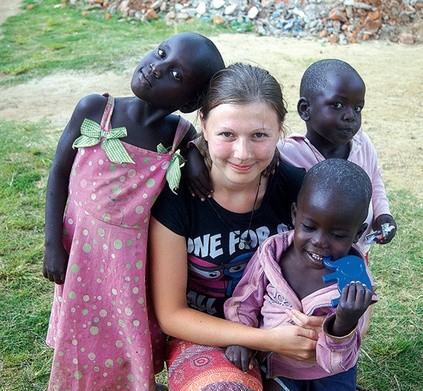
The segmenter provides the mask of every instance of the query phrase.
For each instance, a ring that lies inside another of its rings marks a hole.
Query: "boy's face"
[[[357,75],[344,72],[336,74],[328,74],[326,86],[318,95],[310,99],[308,109],[308,120],[306,120],[307,131],[307,135],[312,137],[317,135],[333,145],[344,145],[348,143],[358,131],[361,126],[361,111],[364,106],[365,100],[365,85]]]
[[[155,107],[169,109],[174,111],[179,109],[188,103],[196,101],[199,88],[204,84],[207,75],[203,71],[210,59],[209,52],[201,40],[194,39],[186,34],[177,34],[164,41],[156,48],[145,55],[135,70],[132,78],[131,87],[135,95]]]
[[[322,262],[322,257],[331,257],[334,261],[349,254],[352,244],[356,242],[365,228],[362,217],[363,213],[357,213],[357,205],[348,205],[342,197],[331,194],[309,194],[312,192],[306,191],[298,201],[298,205],[294,204],[292,214],[295,228],[294,235],[294,245],[300,260],[308,267],[316,269],[324,269]]]

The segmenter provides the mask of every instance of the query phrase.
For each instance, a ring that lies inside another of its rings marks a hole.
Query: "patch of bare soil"
[[[257,37],[252,35],[233,35],[225,34],[212,38],[222,53],[227,64],[238,61],[249,62],[266,68],[279,80],[284,87],[285,98],[288,104],[289,113],[286,125],[288,132],[304,132],[304,125],[296,113],[296,105],[301,75],[310,63],[323,58],[337,58],[347,61],[356,68],[367,84],[366,106],[363,112],[363,126],[376,145],[388,189],[411,189],[422,201],[423,175],[423,107],[423,49],[421,45],[404,46],[387,42],[375,41],[344,46],[324,44],[311,40],[298,40],[291,38]],[[87,94],[108,92],[115,96],[131,96],[130,83],[133,67],[120,74],[109,72],[103,74],[91,73],[59,73],[12,87],[1,88],[0,120],[30,121],[49,120],[59,129],[64,127],[79,99]],[[1,6],[12,3],[13,1],[1,2]],[[196,124],[195,115],[188,116]]]
[[[5,0],[0,3],[0,24],[4,22],[8,17],[15,15],[20,11],[21,1],[19,0]]]

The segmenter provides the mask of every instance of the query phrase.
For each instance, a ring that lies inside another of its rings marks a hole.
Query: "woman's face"
[[[210,111],[207,120],[202,119],[202,124],[204,136],[208,143],[210,157],[213,163],[211,173],[214,183],[220,182],[230,185],[243,185],[255,182],[262,172],[270,163],[274,155],[277,142],[280,136],[281,126],[276,113],[272,107],[263,102],[244,104],[221,104]]]

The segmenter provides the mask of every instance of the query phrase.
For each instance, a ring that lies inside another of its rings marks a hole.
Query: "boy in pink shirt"
[[[317,363],[301,362],[273,353],[260,353],[259,357],[263,361],[266,378],[265,390],[295,390],[312,389],[318,391],[352,391],[356,389],[357,362],[362,333],[367,321],[367,308],[377,300],[371,288],[358,281],[352,281],[342,289],[337,308],[333,307],[332,300],[340,296],[336,284],[326,285],[322,277],[332,272],[323,265],[324,258],[330,257],[336,264],[339,259],[349,255],[359,254],[353,245],[367,228],[365,221],[371,197],[372,187],[369,177],[359,166],[344,159],[331,159],[317,164],[307,172],[298,196],[298,202],[291,208],[295,230],[271,236],[261,245],[248,264],[243,275],[232,296],[225,302],[225,316],[230,320],[261,328],[271,328],[286,323],[291,323],[290,310],[294,308],[308,315],[326,315],[322,330],[319,334],[316,351]],[[226,352],[227,358],[243,370],[247,372],[252,354],[247,349],[239,346],[230,346]]]
[[[283,160],[293,165],[307,170],[320,161],[331,158],[339,158],[346,159],[355,163],[364,169],[371,179],[373,192],[366,221],[368,228],[358,242],[359,249],[366,257],[371,245],[365,242],[365,236],[372,230],[381,230],[382,225],[386,224],[389,232],[377,243],[382,244],[390,243],[396,232],[396,223],[390,212],[389,203],[382,179],[376,151],[373,144],[367,135],[361,128],[361,114],[365,101],[365,83],[355,69],[344,61],[332,59],[325,59],[314,63],[308,67],[302,78],[300,88],[300,98],[297,104],[297,111],[306,124],[306,135],[294,134],[278,143],[278,148]]]

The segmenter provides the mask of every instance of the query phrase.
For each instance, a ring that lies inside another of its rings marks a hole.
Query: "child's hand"
[[[342,336],[349,334],[356,326],[360,318],[365,312],[371,303],[373,291],[368,287],[360,282],[352,282],[343,288],[340,296],[339,303],[336,310],[336,317],[333,326],[333,335]]]
[[[389,224],[390,226],[394,226],[395,228],[389,231],[386,235],[386,236],[376,242],[379,244],[386,244],[390,242],[394,237],[396,233],[397,227],[396,223],[394,219],[391,215],[385,214],[384,214],[377,217],[373,225],[373,229],[376,231],[377,230],[382,230],[382,225],[385,224]]]
[[[208,170],[204,162],[204,160],[197,148],[192,147],[187,150],[186,156],[187,161],[182,171],[182,174],[185,178],[188,185],[190,191],[193,196],[197,196],[199,198],[203,201],[208,197],[210,197],[213,190],[211,186],[211,182]]]
[[[226,348],[225,354],[228,360],[230,361],[245,373],[252,369],[253,365],[253,353],[247,348],[240,346],[234,345]]]
[[[53,248],[49,247],[46,247],[44,256],[43,275],[46,278],[50,281],[60,285],[64,284],[68,261],[69,256],[61,244]]]

